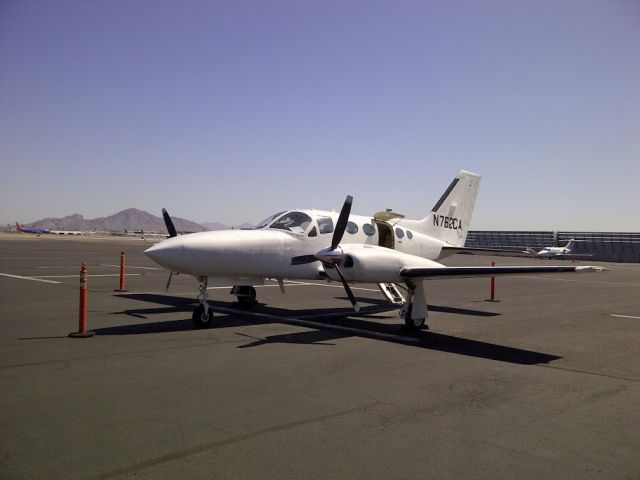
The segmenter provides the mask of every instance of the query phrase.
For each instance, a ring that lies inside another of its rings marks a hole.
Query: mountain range
[[[130,231],[167,232],[163,218],[151,214],[145,211],[134,208],[128,208],[110,216],[91,219],[86,219],[78,213],[61,218],[47,218],[36,221],[25,226],[41,226],[49,229],[60,230],[105,231]],[[185,219],[177,217],[171,217],[178,232],[195,232],[199,231],[229,229],[226,225],[216,222],[208,222],[201,224]],[[246,228],[252,225],[243,223],[239,228]]]

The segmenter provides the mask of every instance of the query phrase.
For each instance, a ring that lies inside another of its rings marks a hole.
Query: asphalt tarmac
[[[193,278],[175,275],[168,293],[164,293],[168,274],[142,255],[150,241],[0,235],[0,478],[232,478],[495,479],[640,478],[640,264],[605,264],[608,272],[511,277],[497,279],[497,302],[488,302],[489,279],[429,281],[430,329],[415,336],[404,330],[396,309],[390,308],[373,285],[358,285],[354,292],[365,308],[355,315],[340,284],[287,284],[285,296],[274,283],[258,288],[259,305],[249,309],[238,306],[226,288],[209,290],[217,326],[203,330],[193,329],[191,320],[198,284]],[[88,264],[88,325],[96,336],[84,339],[67,338],[78,326],[78,274],[81,261]],[[443,261],[449,265],[490,265],[491,257],[459,255]],[[116,292],[120,250],[127,253],[126,293]],[[498,265],[568,263],[559,261],[499,257]]]

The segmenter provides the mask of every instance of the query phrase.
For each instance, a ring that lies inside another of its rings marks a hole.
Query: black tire
[[[239,305],[245,306],[249,306],[254,305],[258,302],[256,301],[257,295],[255,287],[251,286],[243,287],[242,291],[242,295],[237,295],[237,300]]]
[[[257,293],[255,287],[251,286],[249,286],[249,287],[247,290],[250,299],[254,302],[255,302],[257,297]]]
[[[194,311],[192,317],[193,322],[196,328],[206,328],[212,325],[213,319],[213,313],[210,308],[207,315],[205,315],[204,305],[200,304]]]
[[[411,319],[412,308],[411,304],[406,307],[404,319],[406,328],[411,331],[420,331],[424,327],[425,323],[425,318],[415,319]]]

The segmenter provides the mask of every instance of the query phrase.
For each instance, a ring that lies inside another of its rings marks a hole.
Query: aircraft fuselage
[[[202,232],[173,237],[150,247],[145,253],[155,261],[169,270],[192,275],[219,278],[224,284],[228,281],[239,282],[243,279],[254,281],[265,278],[316,279],[323,277],[324,271],[321,263],[317,262],[301,265],[291,265],[292,257],[316,253],[330,245],[334,226],[338,218],[338,213],[313,210],[286,211],[281,217],[291,213],[306,215],[311,221],[285,229],[273,227],[278,223],[278,218],[263,228],[248,230],[229,230]],[[385,235],[392,236],[393,250],[435,261],[441,254],[444,243],[411,229],[411,220],[400,221],[394,225],[377,224],[372,217],[351,215],[349,219],[349,226],[343,237],[342,246],[346,249],[351,245],[366,245],[379,246],[381,229],[386,229]]]

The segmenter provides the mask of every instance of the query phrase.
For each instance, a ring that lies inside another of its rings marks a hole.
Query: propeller
[[[312,255],[304,255],[293,257],[291,261],[291,265],[300,265],[320,261],[327,268],[335,268],[351,303],[356,313],[361,309],[338,264],[342,262],[344,254],[343,250],[339,246],[346,229],[353,201],[353,197],[348,195],[344,203],[335,227],[330,247],[324,249]]]
[[[165,208],[162,209],[162,214],[165,224],[167,230],[170,238],[177,236],[177,232],[170,216]],[[168,292],[169,287],[172,279],[173,271],[171,271],[166,286],[165,292]]]
[[[164,207],[162,211],[163,218],[170,238],[177,236],[177,233],[174,225],[172,220],[167,211]]]
[[[171,271],[166,285],[165,292],[166,293],[167,293],[172,279],[173,271]]]

